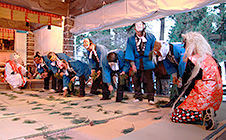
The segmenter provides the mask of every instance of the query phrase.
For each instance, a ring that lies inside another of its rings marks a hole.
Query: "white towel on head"
[[[161,41],[160,44],[161,42],[161,47],[159,51],[160,52],[162,56],[158,58],[160,62],[161,61],[164,60],[166,57],[169,51],[169,44],[167,42]]]

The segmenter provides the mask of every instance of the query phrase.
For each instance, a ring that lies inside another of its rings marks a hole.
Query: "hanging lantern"
[[[51,30],[51,25],[52,24],[48,23],[48,28],[46,29]]]
[[[29,19],[26,19],[26,26],[29,27]]]

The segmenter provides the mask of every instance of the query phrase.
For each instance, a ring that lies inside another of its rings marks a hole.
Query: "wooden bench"
[[[26,89],[43,89],[44,87],[44,80],[42,79],[27,79],[27,85]],[[6,82],[0,82],[0,89],[5,90],[9,90],[10,88],[8,83]],[[50,81],[50,86],[51,84],[51,79]]]

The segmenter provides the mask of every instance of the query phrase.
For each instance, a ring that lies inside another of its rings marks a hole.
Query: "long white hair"
[[[204,60],[204,56],[207,55],[213,56],[212,55],[212,50],[209,44],[203,36],[198,32],[189,32],[185,34],[182,34],[182,36],[186,44],[185,47],[185,53],[183,58],[185,62],[186,61],[188,57],[198,54],[199,57],[196,64],[195,65],[194,69],[192,70],[192,74],[190,78],[188,79],[187,84],[198,74],[200,67],[201,62]]]

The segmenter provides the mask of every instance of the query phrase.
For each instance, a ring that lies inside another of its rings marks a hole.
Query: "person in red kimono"
[[[223,92],[222,87],[222,80],[220,74],[219,68],[218,67],[218,63],[213,57],[212,49],[204,37],[200,33],[196,32],[190,32],[182,35],[185,45],[185,50],[184,59],[187,63],[186,66],[185,71],[182,78],[183,91],[179,98],[185,94],[187,96],[185,100],[176,108],[174,108],[175,102],[173,108],[172,118],[171,118],[173,122],[194,122],[201,121],[206,130],[211,130],[215,128],[215,124],[214,117],[216,116],[216,112],[219,108],[221,104]]]

